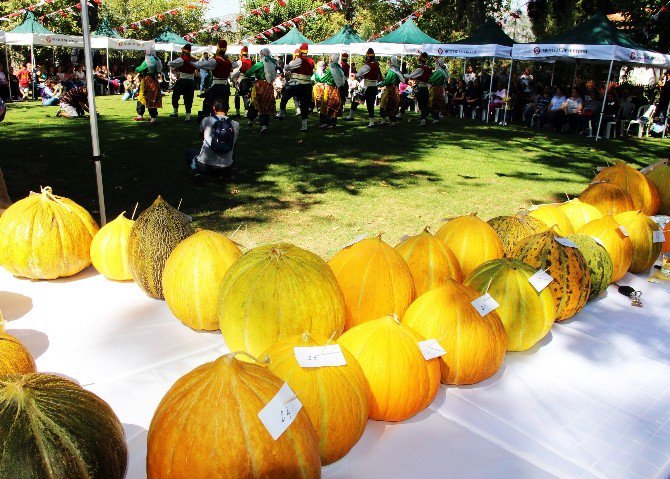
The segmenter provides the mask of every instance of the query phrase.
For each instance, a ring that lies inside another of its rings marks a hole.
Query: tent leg
[[[597,129],[596,134],[596,141],[598,141],[603,118],[606,101],[610,82],[613,65],[614,60],[611,60],[607,79],[605,92],[603,97],[601,111]]]
[[[668,121],[668,117],[670,114],[670,103],[669,101],[668,106],[666,112],[664,129],[663,131],[662,138],[665,138],[666,136],[668,126],[669,122]]]
[[[489,92],[488,103],[486,114],[486,121],[488,124],[489,120],[490,112],[491,100],[492,88],[494,76],[495,61],[495,57],[492,57],[491,73],[490,84]]]
[[[167,70],[169,86],[170,90],[172,87],[172,76],[170,71],[170,67],[168,66]],[[170,63],[173,59],[173,50],[171,47],[170,52]]]
[[[463,80],[465,83],[466,77],[466,63],[467,59],[464,58],[463,61]]]
[[[10,65],[8,47],[9,46],[5,45],[6,66],[6,75],[8,79],[8,84],[10,99],[11,101],[13,98],[11,88],[11,83],[10,69]]]
[[[107,84],[108,90],[108,95],[111,91],[110,89],[111,77],[111,73],[109,65],[109,48],[107,48],[106,51],[106,64],[107,68],[108,86]]]
[[[575,65],[575,69],[573,79],[572,88],[575,88],[576,83],[576,79],[578,67],[578,62],[576,59]]]
[[[32,69],[31,73],[32,83],[32,90],[33,100],[35,100],[35,79],[34,75],[35,67],[34,46],[32,42],[30,46],[31,59]]]
[[[554,77],[555,67],[556,63],[554,61],[554,64],[552,66],[552,71],[550,83],[550,86],[553,86],[554,84]]]
[[[404,56],[404,55],[405,54],[401,55],[400,67],[400,71],[402,74],[403,70]]]
[[[508,104],[511,99],[510,92],[511,84],[511,80],[513,69],[513,59],[511,59],[510,66],[510,70],[508,76],[508,83],[506,92],[507,98],[505,99],[505,103],[503,119],[503,126],[507,125],[506,118],[507,118]]]
[[[89,110],[89,116],[91,135],[93,158],[95,167],[101,227],[106,224],[106,217],[104,195],[101,166],[101,160],[98,131],[98,120],[95,100],[95,96],[93,78],[93,65],[90,40],[90,31],[87,0],[81,0],[81,12],[82,28],[84,47],[84,55],[86,67],[86,79]]]

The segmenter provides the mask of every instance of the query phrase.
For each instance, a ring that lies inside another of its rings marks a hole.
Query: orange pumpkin
[[[610,214],[615,215],[622,212],[634,210],[634,204],[629,194],[617,186],[608,182],[598,181],[590,184],[579,196],[580,201],[594,206],[604,215]]]
[[[549,228],[540,220],[529,215],[525,212],[514,215],[506,216],[499,216],[491,219],[487,222],[496,232],[502,241],[504,255],[509,258],[514,248],[519,241],[529,236],[539,233]]]
[[[562,236],[566,236],[574,233],[574,229],[567,215],[560,209],[558,204],[547,204],[543,205],[540,205],[529,212],[529,215],[538,219],[544,223],[548,228],[555,227],[557,232]]]
[[[36,366],[33,357],[25,346],[15,337],[5,332],[4,325],[4,320],[0,311],[0,376],[9,375],[21,375],[36,372]]]
[[[670,222],[668,223],[667,223],[663,231],[664,231],[665,240],[662,246],[662,253],[666,253],[670,252]]]
[[[649,171],[646,174],[647,179],[651,181],[659,190],[661,201],[660,213],[666,215],[670,215],[670,169],[669,160],[664,160],[665,164],[659,164]]]
[[[568,218],[573,228],[574,232],[576,232],[584,225],[596,219],[602,218],[602,213],[596,208],[575,198],[566,202],[559,206],[559,208]]]
[[[658,258],[661,251],[662,242],[653,242],[653,235],[655,230],[660,230],[660,226],[648,216],[639,211],[631,211],[618,214],[614,218],[618,223],[625,227],[629,235],[632,247],[632,262],[629,271],[633,273],[641,273],[650,269]]]
[[[657,187],[642,174],[641,172],[622,161],[616,161],[614,165],[605,168],[596,175],[594,181],[607,181],[621,188],[629,194],[634,204],[634,209],[639,210],[648,215],[653,215],[657,214],[661,206],[660,193]]]
[[[620,227],[621,226],[610,214],[597,220],[591,222],[581,228],[577,233],[590,236],[598,241],[607,251],[611,257],[614,269],[611,282],[615,282],[622,278],[630,268],[632,261],[632,244],[629,237],[624,234]]]

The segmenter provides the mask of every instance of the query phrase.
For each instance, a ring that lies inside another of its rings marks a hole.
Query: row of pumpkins
[[[404,421],[430,405],[441,384],[474,384],[496,374],[507,351],[529,350],[548,333],[554,322],[570,318],[628,271],[636,273],[650,269],[663,248],[670,251],[670,233],[664,243],[653,240],[659,226],[647,215],[659,212],[661,194],[665,213],[670,209],[670,166],[655,168],[660,190],[635,169],[621,163],[603,170],[579,198],[484,222],[474,214],[451,219],[433,235],[427,229],[392,248],[379,237],[365,237],[342,249],[327,262],[308,251],[287,243],[260,246],[243,253],[234,242],[214,231],[194,231],[185,216],[159,198],[133,222],[122,215],[98,231],[95,221],[77,204],[46,189],[11,206],[0,218],[0,264],[17,276],[46,279],[76,274],[91,263],[110,280],[133,280],[152,298],[164,298],[175,317],[195,330],[220,330],[231,352],[188,373],[174,384],[157,408],[149,430],[147,466],[148,478],[183,478],[320,477],[320,467],[342,458],[362,436],[367,420]],[[106,403],[66,378],[35,372],[35,364],[27,350],[13,337],[0,332],[0,429],[10,432],[1,437],[0,477],[17,477],[17,470],[32,469],[27,477],[84,478],[123,478],[127,455],[121,424]],[[303,405],[290,427],[274,441],[257,415],[286,382]],[[341,347],[347,365],[338,367],[301,368],[293,352],[296,346],[324,346],[334,341]],[[426,361],[417,343],[433,337],[447,353]],[[471,303],[487,292],[500,304],[495,310],[480,314]],[[554,278],[545,289],[533,287],[529,280],[540,268]]]

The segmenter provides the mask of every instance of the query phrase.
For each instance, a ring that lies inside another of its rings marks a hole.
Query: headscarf
[[[401,83],[404,83],[405,81],[404,75],[403,75],[398,67],[398,57],[394,55],[390,57],[390,70],[399,78]]]
[[[319,61],[317,64],[317,74],[322,75],[323,75],[326,66],[324,61]]]
[[[270,50],[267,48],[263,48],[259,53],[264,66],[264,70],[265,76],[267,82],[272,83],[276,77],[277,67],[276,62],[272,56]]]
[[[342,69],[338,62],[339,58],[339,54],[332,54],[330,57],[330,65],[329,69],[334,82],[338,88],[344,85],[346,81],[343,70]]]

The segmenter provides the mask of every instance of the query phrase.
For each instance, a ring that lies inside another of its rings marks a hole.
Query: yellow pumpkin
[[[378,237],[364,239],[344,248],[333,256],[328,263],[336,277],[343,293],[346,306],[346,329],[388,314],[403,314],[416,295],[412,272],[402,256]]]
[[[640,273],[649,270],[654,264],[660,255],[663,242],[653,242],[653,237],[654,231],[660,230],[660,226],[648,216],[639,211],[630,211],[616,215],[614,218],[616,222],[625,227],[628,233],[632,248],[632,259],[629,271],[633,273]]]
[[[163,294],[168,305],[173,314],[186,325],[196,330],[219,330],[217,299],[223,279],[228,269],[242,254],[239,248],[230,240],[223,235],[213,231],[201,230],[181,241],[172,252],[166,262],[162,278]]]
[[[584,225],[596,219],[602,218],[602,214],[598,209],[593,206],[583,202],[576,198],[567,201],[558,207],[568,218],[573,228],[574,232],[576,232]]]
[[[461,283],[463,279],[461,268],[455,255],[445,243],[431,234],[427,228],[418,235],[407,238],[394,248],[403,258],[409,267],[413,278],[417,297],[427,291],[441,286],[446,283],[449,278]]]
[[[370,418],[375,420],[394,421],[402,421],[411,417],[423,410],[432,402],[439,388],[441,373],[438,359],[425,360],[419,348],[418,342],[425,340],[420,334],[407,326],[400,323],[396,315],[391,315],[362,323],[347,331],[338,339],[338,343],[346,348],[356,358],[364,373],[370,386],[371,395]]]
[[[91,242],[90,253],[93,266],[109,280],[124,281],[132,280],[128,264],[127,246],[129,237],[134,221],[126,218],[123,211],[117,218],[104,226],[98,231]]]
[[[313,336],[306,332],[302,335],[294,336],[284,339],[267,350],[262,356],[263,360],[267,359],[269,370],[287,383],[296,394],[306,410],[319,438],[322,465],[327,465],[344,457],[360,438],[364,431],[368,419],[370,392],[368,383],[360,366],[351,353],[342,346],[342,352],[346,361],[345,366],[302,368],[295,357],[294,347],[325,347],[330,341],[323,336]]]
[[[495,311],[499,316],[506,331],[507,345],[507,351],[523,351],[532,347],[548,333],[556,318],[556,307],[555,300],[550,288],[546,286],[539,294],[528,280],[538,271],[520,260],[507,259],[493,260],[480,266],[465,280],[465,284],[477,291],[479,296],[487,291],[500,305]]]
[[[334,333],[336,338],[344,330],[345,316],[344,300],[336,279],[329,267],[321,258],[310,252],[288,243],[279,243],[261,246],[251,250],[237,260],[228,270],[224,277],[218,297],[218,322],[224,338],[230,350],[242,350],[258,355],[281,339],[308,331],[313,334],[329,337]]]
[[[670,167],[667,162],[669,160],[665,160],[667,164],[660,165],[654,168],[646,174],[646,178],[652,182],[656,186],[659,191],[661,203],[659,213],[666,215],[670,215]]]
[[[5,331],[4,326],[4,320],[0,311],[0,376],[11,375],[21,375],[36,372],[36,366],[33,357],[24,345],[16,338]]]
[[[563,236],[574,234],[574,229],[567,215],[558,207],[561,205],[549,204],[541,205],[529,212],[529,215],[538,219],[544,223],[548,228],[555,227],[558,233]]]
[[[438,230],[435,236],[444,241],[458,258],[464,278],[468,276],[475,268],[486,261],[503,257],[503,246],[501,240],[493,228],[474,214],[458,217],[450,220]]]
[[[516,215],[504,216],[499,216],[491,219],[487,222],[495,231],[501,240],[503,247],[504,256],[510,256],[516,244],[521,240],[529,236],[539,233],[548,229],[544,223],[538,219],[528,215],[525,211]]]
[[[607,181],[619,187],[628,193],[632,199],[635,210],[639,210],[648,215],[654,215],[658,213],[661,205],[660,194],[658,188],[639,171],[622,161],[615,161],[615,165],[605,168],[596,175],[594,181]]]
[[[580,201],[591,205],[595,207],[604,215],[610,214],[613,215],[626,211],[630,211],[634,209],[634,205],[630,195],[619,187],[611,183],[603,181],[594,181],[579,196]]]
[[[588,235],[597,240],[607,251],[612,259],[613,267],[612,282],[616,282],[624,276],[631,266],[633,254],[631,240],[620,230],[620,225],[610,214],[600,219],[595,220],[580,228],[578,234]]]
[[[318,439],[305,408],[300,409],[292,424],[275,441],[257,415],[268,404],[285,383],[263,366],[237,360],[234,352],[196,368],[179,379],[164,396],[153,417],[148,434],[147,473],[148,479],[166,479],[170,478],[209,479],[217,478],[236,479],[275,478],[316,479],[321,478]]]
[[[410,306],[402,319],[402,323],[413,329],[425,338],[436,339],[447,353],[439,358],[441,366],[441,382],[445,384],[473,384],[488,378],[497,372],[503,361],[507,345],[505,329],[497,312],[493,311],[482,317],[470,303],[481,295],[470,287],[460,284],[448,278],[443,285],[430,291],[416,299]]]
[[[13,275],[33,279],[52,279],[71,276],[90,266],[90,247],[92,239],[98,230],[97,224],[86,210],[68,198],[53,195],[50,187],[44,187],[39,194],[33,194],[11,205],[0,217],[0,264]]]

